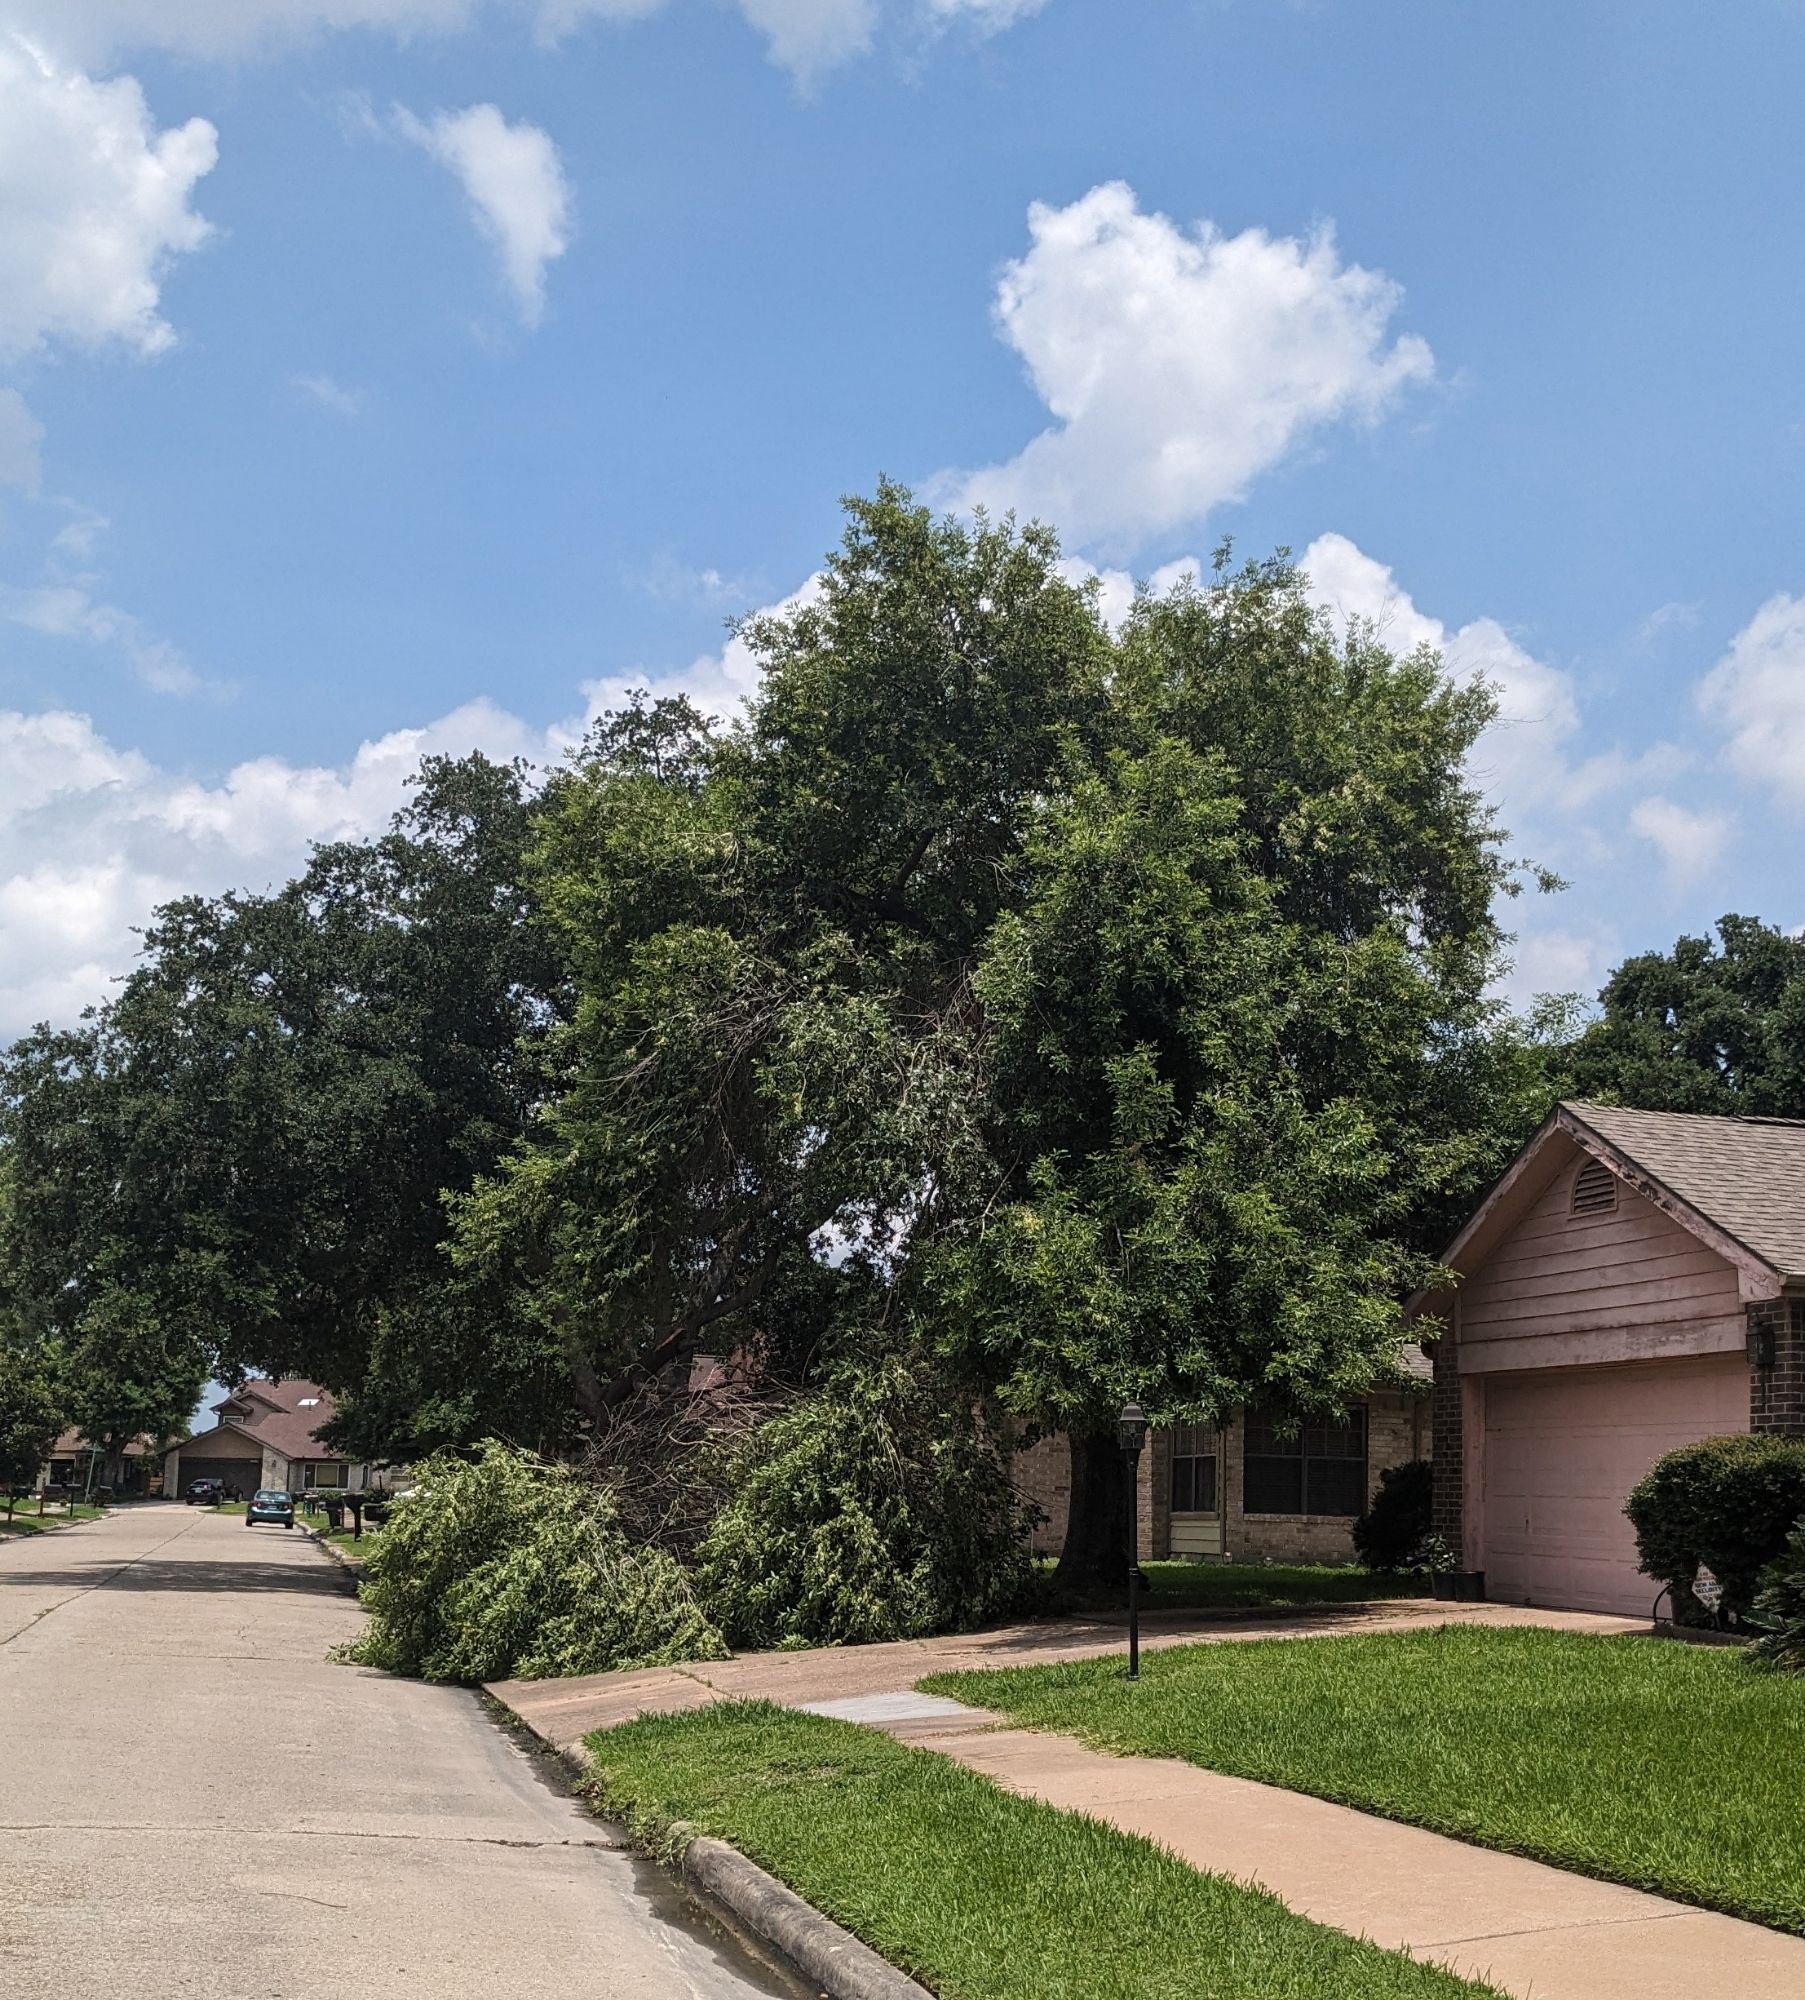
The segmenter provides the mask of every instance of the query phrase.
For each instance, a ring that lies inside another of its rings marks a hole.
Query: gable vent
[[[1575,1215],[1599,1214],[1613,1212],[1617,1206],[1617,1180],[1611,1169],[1602,1162],[1594,1160],[1587,1163],[1580,1168],[1574,1179],[1570,1212]]]

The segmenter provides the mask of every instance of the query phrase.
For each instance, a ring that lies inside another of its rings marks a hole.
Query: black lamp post
[[[1127,1678],[1135,1682],[1139,1677],[1138,1587],[1139,1577],[1138,1550],[1138,1464],[1149,1426],[1148,1420],[1138,1404],[1131,1401],[1121,1409],[1118,1421],[1118,1438],[1126,1464],[1128,1492],[1127,1532],[1129,1636],[1129,1662]]]

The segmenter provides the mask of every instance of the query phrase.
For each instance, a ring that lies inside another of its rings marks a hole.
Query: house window
[[[1575,1215],[1613,1213],[1617,1206],[1617,1177],[1604,1162],[1593,1160],[1582,1165],[1575,1176],[1572,1189],[1570,1212]]]
[[[311,1486],[322,1489],[342,1488],[345,1484],[346,1465],[342,1462],[318,1462],[311,1467]]]
[[[1244,1511],[1248,1514],[1303,1514],[1351,1517],[1363,1512],[1366,1502],[1366,1411],[1358,1406],[1337,1422],[1306,1422],[1284,1435],[1268,1413],[1249,1413],[1244,1426]]]
[[[1216,1433],[1212,1427],[1200,1425],[1178,1425],[1171,1434],[1170,1510],[1174,1513],[1216,1513],[1218,1504]]]

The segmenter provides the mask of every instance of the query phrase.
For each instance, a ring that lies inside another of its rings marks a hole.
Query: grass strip
[[[20,1502],[20,1508],[9,1521],[0,1514],[0,1534],[31,1535],[47,1532],[103,1517],[106,1510],[102,1507],[78,1502],[72,1515],[64,1504],[58,1503],[54,1511],[46,1515],[26,1514]]]
[[[1370,2000],[1474,2000],[1495,1990],[1308,1921],[1268,1894],[1195,1870],[1146,1840],[1005,1791],[942,1756],[853,1725],[748,1701],[631,1722],[589,1736],[598,1802],[654,1851],[672,1849],[674,1823],[723,1838],[947,2000]]]
[[[1113,1752],[1176,1757],[1805,1935],[1805,1680],[1752,1670],[1738,1653],[1642,1638],[1453,1625],[1410,1632],[1179,1647],[1143,1655],[1141,1682],[1125,1682],[1120,1657],[1053,1666],[931,1675],[922,1687]]]
[[[1149,1584],[1144,1602],[1151,1608],[1255,1608],[1356,1602],[1429,1595],[1429,1582],[1425,1577],[1382,1574],[1346,1565],[1156,1562],[1141,1565]]]

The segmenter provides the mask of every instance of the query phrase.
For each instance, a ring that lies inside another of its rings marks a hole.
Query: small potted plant
[[[1457,1587],[1460,1577],[1460,1567],[1457,1555],[1442,1537],[1432,1532],[1423,1538],[1406,1567],[1411,1572],[1428,1575],[1435,1601],[1448,1602],[1457,1601]]]

